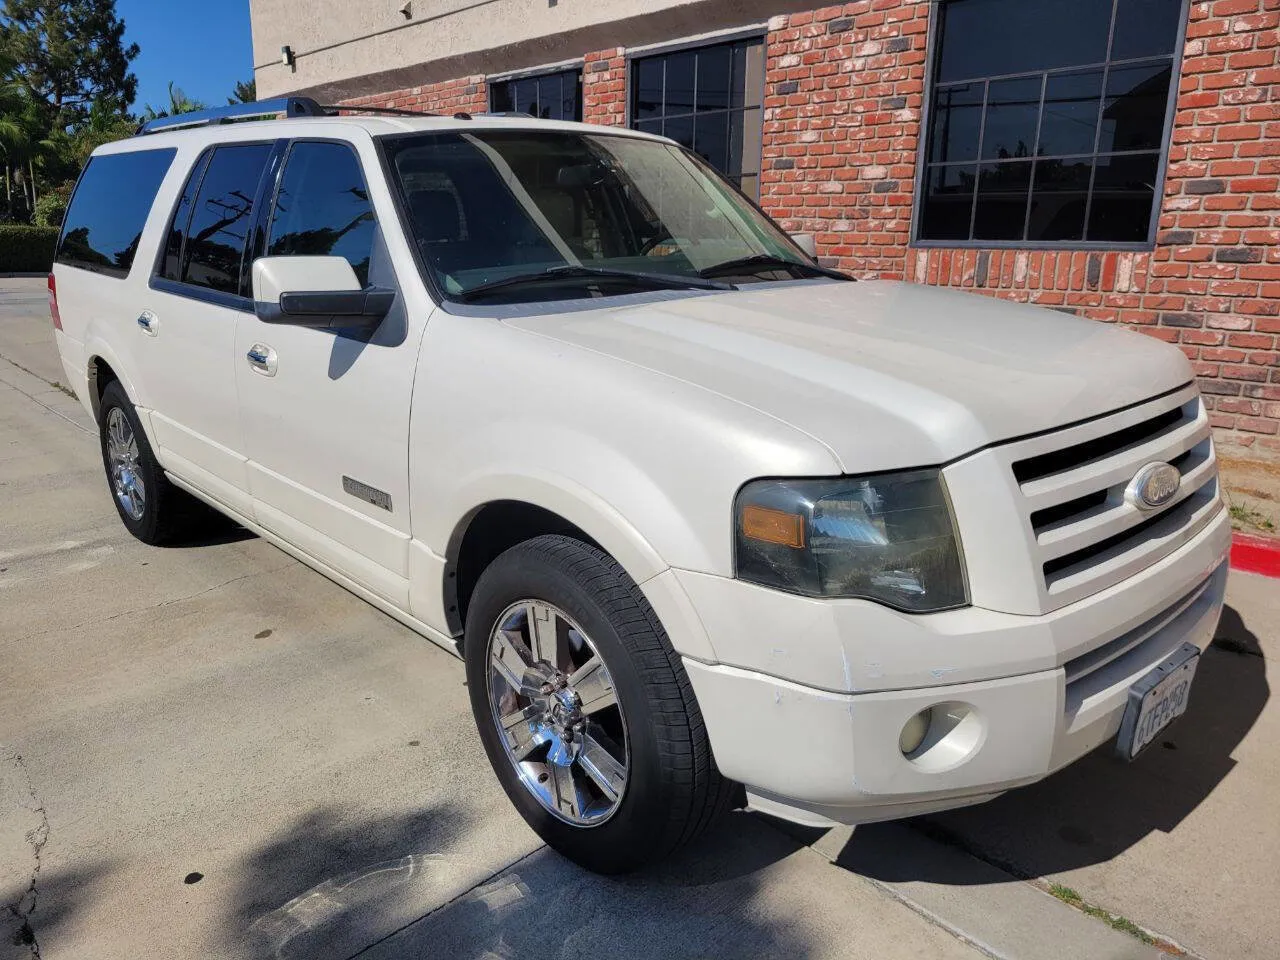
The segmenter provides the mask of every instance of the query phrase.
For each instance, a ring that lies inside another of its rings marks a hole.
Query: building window
[[[764,47],[760,37],[642,57],[632,60],[630,118],[632,128],[669,137],[702,156],[752,197],[757,197],[762,132],[761,103],[763,93]]]
[[[945,0],[939,5],[917,239],[924,242],[973,243],[1026,243],[1035,245],[1144,244],[1150,241],[1167,146],[1166,121],[1184,0]]]
[[[496,112],[521,112],[542,119],[582,121],[581,70],[574,69],[539,75],[489,82],[490,109]]]

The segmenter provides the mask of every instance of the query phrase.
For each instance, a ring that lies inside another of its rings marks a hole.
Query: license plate
[[[1184,643],[1176,652],[1131,687],[1117,742],[1117,752],[1127,760],[1132,760],[1146,747],[1175,719],[1186,711],[1189,701],[1189,692],[1200,655],[1199,649],[1191,643]]]

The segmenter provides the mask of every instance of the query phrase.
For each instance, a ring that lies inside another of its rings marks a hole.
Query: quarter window
[[[577,69],[491,82],[489,86],[491,109],[497,112],[521,112],[542,119],[582,121],[581,71]]]
[[[1184,0],[945,0],[939,6],[923,179],[923,198],[916,238],[923,241],[1064,243],[1147,243],[1158,204],[1154,202],[1166,151],[1165,127]]]
[[[142,232],[159,188],[176,154],[173,148],[102,155],[91,158],[77,186],[64,222],[56,257],[59,263],[122,278],[129,273],[138,248]]]
[[[350,147],[341,143],[304,141],[294,144],[289,153],[273,211],[267,251],[268,256],[287,255],[342,256],[351,264],[362,285],[367,285],[376,224],[358,158]]]
[[[757,38],[682,50],[632,60],[630,118],[632,128],[669,137],[697,153],[753,197],[757,196],[762,133],[761,102],[763,90],[764,42]]]
[[[252,222],[253,206],[263,172],[272,151],[271,144],[226,145],[216,149],[209,160],[192,207],[182,257],[181,282],[230,294],[239,294],[241,269],[246,242]]]

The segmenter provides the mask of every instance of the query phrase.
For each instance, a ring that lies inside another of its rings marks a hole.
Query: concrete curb
[[[1280,539],[1263,537],[1239,533],[1233,533],[1230,555],[1230,565],[1234,569],[1280,579]]]

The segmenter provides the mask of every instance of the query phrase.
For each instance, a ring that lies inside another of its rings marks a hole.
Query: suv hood
[[[773,283],[726,294],[681,297],[611,310],[590,309],[506,320],[512,325],[698,385],[784,421],[828,445],[846,473],[941,464],[992,443],[1063,426],[1147,399],[1191,380],[1189,363],[1177,348],[1107,324],[982,296],[899,281]]]

